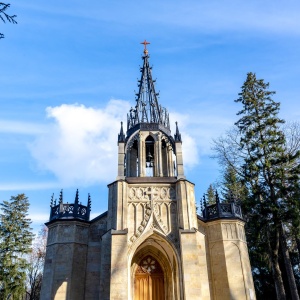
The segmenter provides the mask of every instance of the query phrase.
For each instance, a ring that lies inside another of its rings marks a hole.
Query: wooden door
[[[149,255],[141,260],[135,274],[135,295],[134,300],[165,300],[164,285],[164,275],[160,265],[152,256]]]

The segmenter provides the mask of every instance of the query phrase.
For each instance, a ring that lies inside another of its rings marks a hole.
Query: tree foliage
[[[228,164],[224,170],[222,185],[221,193],[222,197],[224,200],[223,201],[229,202],[233,200],[237,200],[244,199],[247,197],[247,189],[238,175],[236,171],[232,166],[229,165]]]
[[[247,232],[250,254],[257,294],[263,297],[270,296],[275,287],[277,299],[286,299],[287,292],[282,274],[286,274],[289,279],[288,285],[290,289],[288,295],[293,299],[299,299],[292,269],[288,251],[283,251],[286,240],[285,231],[285,225],[299,219],[299,175],[300,171],[299,162],[299,144],[297,139],[287,138],[282,128],[283,120],[278,117],[280,105],[271,98],[276,93],[269,90],[269,84],[256,78],[255,74],[249,73],[236,102],[242,104],[242,108],[238,113],[240,119],[235,123],[235,127],[224,136],[215,141],[214,146],[215,153],[225,172],[224,179],[227,183],[231,173],[235,175],[246,190],[242,204],[247,223]],[[295,126],[292,131],[297,132]]]
[[[27,283],[26,300],[40,300],[40,294],[42,281],[44,264],[46,252],[47,236],[48,232],[47,227],[43,225],[43,226],[34,242],[28,259],[29,265],[27,269]]]
[[[14,19],[18,16],[14,15],[11,15],[7,13],[7,11],[10,7],[10,4],[6,3],[4,3],[0,2],[0,20],[1,20],[5,23],[7,22],[15,24],[17,24],[17,21]],[[4,34],[0,33],[0,39],[3,38],[4,38]]]
[[[216,203],[215,193],[215,189],[213,185],[214,184],[210,184],[205,195],[206,197],[206,201],[207,205],[211,205]]]
[[[25,293],[26,270],[28,269],[28,263],[25,256],[30,252],[33,235],[30,226],[31,221],[27,218],[29,205],[28,199],[23,193],[16,196],[12,196],[9,201],[4,201],[0,205],[1,209],[0,220],[0,299],[7,299],[9,296],[12,299],[21,299]]]

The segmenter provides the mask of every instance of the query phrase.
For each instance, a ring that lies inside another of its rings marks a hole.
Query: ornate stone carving
[[[129,201],[143,201],[154,200],[160,201],[167,200],[171,201],[172,200],[176,200],[176,192],[174,188],[175,187],[165,186],[156,186],[148,187],[150,186],[146,187],[131,187],[130,186],[128,195],[129,197]]]
[[[143,233],[149,222],[151,220],[150,228],[154,228],[160,231],[165,235],[169,232],[171,227],[170,222],[171,218],[170,214],[175,212],[176,210],[175,204],[174,200],[176,200],[176,192],[173,186],[139,186],[137,187],[133,186],[129,187],[128,196],[129,198],[128,205],[134,205],[135,208],[134,213],[134,220],[141,220],[135,226],[134,234],[129,238],[132,243]],[[137,212],[137,207],[141,207],[139,206],[143,207],[143,214],[142,217],[138,214],[142,213],[141,211]]]
[[[144,215],[142,220],[140,224],[138,224],[137,229],[133,236],[130,239],[131,242],[134,242],[141,234],[144,230],[147,225],[151,215],[152,211],[151,203],[149,202],[145,203],[140,203],[140,205],[143,205],[145,209],[144,210]]]
[[[154,212],[155,218],[158,224],[157,224],[159,228],[157,229],[160,229],[165,235],[168,231],[168,229],[162,220],[161,217],[159,210],[159,206],[158,203],[155,203],[154,206]],[[167,214],[169,214],[169,210],[168,209]]]
[[[235,224],[229,223],[223,223],[222,226],[223,238],[226,239],[230,240],[231,239],[237,239],[238,237],[237,238],[237,233],[236,229]]]
[[[131,137],[129,141],[127,143],[126,148],[127,148],[126,150],[127,152],[127,149],[131,149],[132,146],[135,140],[138,141],[139,141],[139,134],[137,133],[132,137]]]

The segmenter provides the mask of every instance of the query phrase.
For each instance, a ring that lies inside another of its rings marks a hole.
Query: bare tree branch
[[[17,24],[17,21],[14,19],[18,16],[14,15],[10,15],[6,12],[7,10],[10,6],[11,5],[6,3],[0,2],[0,20],[2,20],[5,24],[6,22],[7,21],[13,24]],[[3,38],[4,38],[4,34],[0,33],[0,39]]]

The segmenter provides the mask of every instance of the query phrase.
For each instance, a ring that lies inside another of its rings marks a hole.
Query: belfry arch
[[[154,132],[140,131],[139,133],[133,134],[127,142],[125,150],[125,157],[124,162],[125,176],[130,177],[174,177],[177,173],[175,165],[176,150],[174,140],[170,139],[170,137],[159,131]]]

